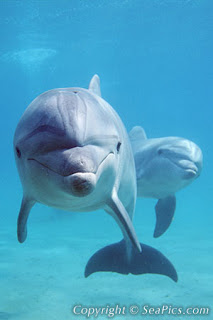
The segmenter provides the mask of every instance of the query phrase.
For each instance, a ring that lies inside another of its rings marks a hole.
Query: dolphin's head
[[[151,139],[146,140],[145,146],[135,154],[137,177],[141,181],[141,185],[145,180],[149,184],[149,189],[145,183],[143,188],[147,188],[154,192],[155,198],[157,193],[162,196],[166,196],[167,194],[175,192],[189,184],[200,175],[202,168],[202,153],[199,147],[193,142],[186,139],[175,137],[169,137],[167,138]]]
[[[49,205],[63,208],[84,209],[84,205],[93,207],[95,201],[103,201],[103,195],[107,197],[107,193],[111,188],[115,180],[121,143],[118,132],[114,123],[105,109],[100,107],[97,99],[102,99],[92,94],[86,90],[78,88],[72,88],[68,89],[57,89],[49,91],[39,96],[32,102],[23,115],[17,127],[14,138],[14,150],[17,164],[24,191],[31,198],[36,201]],[[85,205],[83,197],[87,199]]]
[[[184,180],[192,180],[196,178],[200,175],[202,168],[202,164],[203,160],[202,153],[201,149],[193,142],[186,139],[180,138],[170,137],[172,138],[165,138],[160,145],[157,150],[157,158],[161,158],[163,160],[170,162],[176,169],[181,171],[181,175]]]

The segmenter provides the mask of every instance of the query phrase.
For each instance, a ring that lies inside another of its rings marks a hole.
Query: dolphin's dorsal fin
[[[147,138],[145,131],[143,128],[139,126],[134,126],[136,127],[133,127],[129,134],[130,139],[133,140],[146,140]]]
[[[147,140],[147,137],[145,132],[143,128],[139,126],[134,126],[130,132],[129,131],[129,136],[132,147],[134,152],[138,150],[138,149],[145,140]]]
[[[98,75],[96,73],[92,78],[89,85],[89,90],[90,90],[97,95],[101,97],[100,83],[100,79]]]

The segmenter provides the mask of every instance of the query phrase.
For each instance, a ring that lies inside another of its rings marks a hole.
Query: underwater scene
[[[0,44],[1,131],[0,228],[0,320],[17,320],[150,319],[171,320],[212,319],[213,297],[213,169],[213,122],[213,2],[208,0],[0,0]]]

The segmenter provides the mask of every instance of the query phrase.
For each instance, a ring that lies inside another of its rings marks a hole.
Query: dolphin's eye
[[[19,148],[17,146],[16,148],[16,153],[18,158],[22,157],[21,156],[21,152]]]
[[[120,151],[121,143],[122,142],[118,142],[117,147],[117,152],[119,152]]]

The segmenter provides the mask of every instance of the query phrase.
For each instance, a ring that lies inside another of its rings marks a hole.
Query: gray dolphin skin
[[[151,139],[147,139],[144,129],[142,127],[136,126],[130,131],[129,135],[132,146],[135,161],[137,180],[137,197],[144,197],[159,199],[155,207],[156,215],[156,224],[154,233],[154,237],[159,237],[167,230],[173,219],[176,206],[176,200],[175,193],[193,182],[201,173],[203,162],[202,150],[193,142],[183,138],[177,137],[168,137]]]
[[[85,273],[86,277],[97,271],[111,271],[126,274],[131,273],[135,274],[150,273],[164,274],[177,282],[177,274],[172,264],[158,251],[145,245],[141,245],[138,240],[132,222],[136,197],[136,176],[134,159],[130,142],[125,127],[116,112],[106,101],[101,98],[100,83],[99,77],[95,74],[90,83],[89,89],[75,88],[61,88],[48,91],[37,97],[28,107],[19,121],[14,138],[14,149],[16,162],[23,188],[23,198],[18,219],[17,233],[19,242],[24,242],[27,236],[27,220],[31,209],[36,202],[49,206],[69,211],[82,212],[94,211],[98,209],[103,209],[113,217],[120,227],[124,237],[122,241],[102,249],[93,255],[86,266]]]

